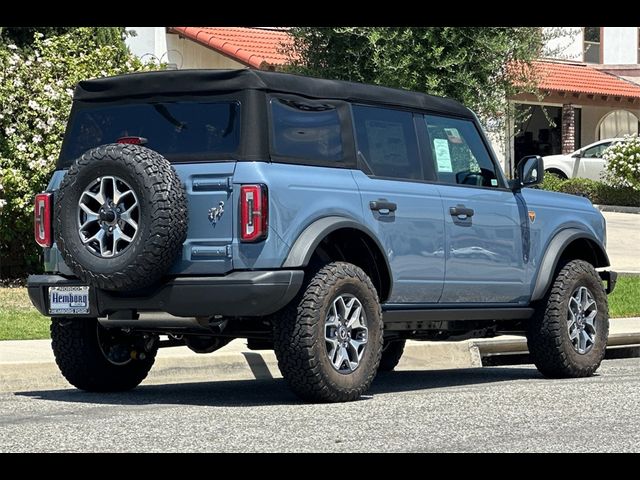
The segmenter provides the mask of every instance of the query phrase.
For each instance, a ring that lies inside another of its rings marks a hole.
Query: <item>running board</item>
[[[387,310],[383,312],[383,320],[386,330],[427,330],[447,328],[442,322],[459,322],[525,320],[530,319],[534,312],[534,308],[475,308],[437,309],[429,309]]]

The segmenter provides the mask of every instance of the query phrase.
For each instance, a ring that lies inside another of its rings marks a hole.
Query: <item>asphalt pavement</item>
[[[636,213],[630,213],[610,212],[604,211],[602,213],[605,218],[607,226],[607,252],[611,261],[612,269],[621,272],[640,274],[640,214]]]
[[[344,451],[447,452],[534,451],[549,452],[640,451],[640,359],[605,360],[596,377],[584,379],[544,380],[532,365],[439,371],[402,371],[381,375],[377,378],[369,395],[353,403],[316,405],[300,403],[289,391],[282,379],[226,381],[143,386],[129,393],[113,394],[88,394],[73,389],[35,390],[0,394],[0,452],[83,451],[205,452]]]

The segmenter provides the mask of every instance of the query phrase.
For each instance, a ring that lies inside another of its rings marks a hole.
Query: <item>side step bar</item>
[[[393,309],[383,311],[383,319],[385,326],[385,330],[419,330],[446,329],[447,327],[443,322],[493,321],[518,320],[526,320],[532,317],[534,308],[499,308],[485,307],[481,308],[414,309],[406,310]]]

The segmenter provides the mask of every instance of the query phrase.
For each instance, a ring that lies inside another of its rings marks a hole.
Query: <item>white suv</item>
[[[545,172],[554,174],[564,179],[573,178],[586,178],[595,180],[599,180],[602,171],[604,170],[605,164],[602,154],[608,147],[617,142],[625,140],[621,138],[611,138],[598,141],[567,155],[552,155],[543,157]]]

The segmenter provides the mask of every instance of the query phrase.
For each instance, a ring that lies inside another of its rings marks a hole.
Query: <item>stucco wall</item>
[[[169,63],[175,63],[179,69],[196,69],[200,68],[221,69],[234,69],[247,68],[245,65],[215,51],[187,39],[183,38],[176,34],[166,34],[167,42]]]
[[[565,60],[582,61],[583,57],[582,46],[582,27],[561,27],[565,33],[565,35],[561,37],[555,38],[547,42],[545,49],[544,56],[550,58],[556,58]],[[549,34],[553,28],[547,27],[546,26],[545,29]]]
[[[145,61],[153,59],[159,62],[167,62],[166,54],[167,50],[165,27],[126,27],[127,30],[133,30],[137,35],[132,37],[127,37],[126,43],[133,54]]]
[[[638,64],[638,27],[604,27],[601,39],[603,42],[603,64]],[[546,46],[547,52],[547,56],[561,59],[577,61],[583,61],[582,43],[583,39],[582,27],[561,27],[574,33],[571,35],[549,41]],[[552,54],[550,50],[561,50]]]
[[[596,128],[597,128],[601,119],[608,113],[615,109],[611,107],[597,107],[585,106],[582,108],[581,127],[581,146],[585,146],[598,140]],[[634,114],[640,119],[640,110],[636,109],[625,109]]]
[[[604,64],[634,64],[638,63],[638,27],[605,27],[604,32]]]
[[[168,34],[165,27],[126,27],[136,32],[136,36],[127,38],[126,42],[132,52],[143,60],[152,60],[165,63],[173,64],[180,69],[198,68],[227,69],[246,68],[246,66],[228,57],[185,38],[181,38],[176,34]]]
[[[486,131],[487,138],[490,142],[495,154],[498,161],[502,167],[505,172],[506,161],[505,148],[506,150],[505,134],[501,131]]]

